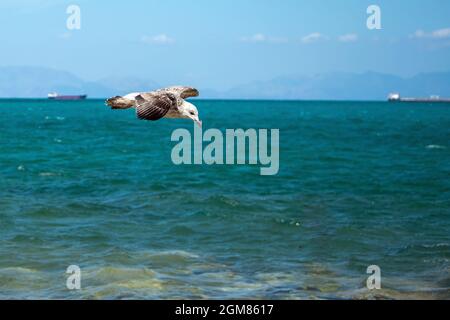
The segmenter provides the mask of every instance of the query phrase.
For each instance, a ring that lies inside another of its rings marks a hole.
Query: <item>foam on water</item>
[[[446,148],[445,146],[437,145],[429,145],[425,148],[430,149],[446,149]]]

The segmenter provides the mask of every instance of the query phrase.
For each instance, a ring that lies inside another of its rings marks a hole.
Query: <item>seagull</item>
[[[199,96],[198,90],[192,87],[178,86],[174,86],[150,92],[132,93],[122,96],[117,96],[106,100],[106,104],[113,109],[124,109],[135,108],[137,118],[141,120],[157,121],[162,118],[178,118],[191,119],[201,127],[202,123],[199,118],[198,110],[194,105],[185,100],[190,97],[195,97]]]

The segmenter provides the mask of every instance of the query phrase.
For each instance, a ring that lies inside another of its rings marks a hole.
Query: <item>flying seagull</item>
[[[198,109],[192,104],[183,99],[200,96],[198,90],[190,87],[175,86],[144,93],[131,93],[124,96],[117,96],[109,99],[105,102],[113,109],[123,109],[136,108],[137,119],[155,121],[164,118],[178,118],[191,119],[201,127],[202,123],[199,119]]]

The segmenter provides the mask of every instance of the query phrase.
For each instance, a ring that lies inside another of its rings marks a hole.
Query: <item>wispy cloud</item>
[[[326,36],[318,32],[314,32],[303,37],[301,40],[302,43],[307,44],[320,41],[322,40],[326,40],[327,38]]]
[[[358,39],[358,35],[356,34],[350,33],[352,34],[345,34],[338,37],[338,41],[340,42],[347,43],[352,42],[356,42]]]
[[[170,37],[165,34],[158,34],[160,35],[151,36],[145,35],[141,37],[141,41],[144,43],[151,44],[158,44],[163,45],[172,44],[176,41],[174,39]]]
[[[267,36],[267,35],[260,33],[258,33],[251,36],[246,36],[239,39],[243,42],[258,43],[266,42],[271,43],[284,43],[288,42],[288,38]]]
[[[242,36],[241,41],[246,42],[262,42],[266,41],[266,36],[263,34],[259,33],[254,35],[253,35],[249,37],[243,37]]]
[[[420,29],[410,36],[411,38],[420,39],[427,39],[425,38],[432,39],[446,39],[450,38],[450,28],[442,28],[444,29],[440,29],[429,32],[426,32]]]

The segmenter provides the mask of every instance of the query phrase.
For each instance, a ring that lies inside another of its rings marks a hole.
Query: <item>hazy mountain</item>
[[[105,87],[110,88],[115,90],[115,95],[120,95],[129,93],[134,92],[143,92],[152,90],[157,89],[161,87],[158,83],[154,82],[154,81],[131,77],[125,77],[112,76],[112,77],[105,78],[96,82]]]
[[[411,78],[403,78],[391,75],[372,72],[367,72],[362,74],[346,73],[331,73],[313,76],[309,77],[305,76],[293,76],[279,77],[269,81],[256,82],[236,87],[228,91],[227,96],[244,99],[258,98],[263,99],[296,99],[359,100],[385,100],[390,92],[399,92],[403,96],[428,96],[433,95],[450,96],[450,72],[442,73],[425,73],[417,75]]]
[[[67,94],[88,94],[92,96],[103,96],[111,94],[111,89],[94,82],[87,82],[68,72],[48,68],[36,67],[0,67],[0,97],[19,97],[23,98],[42,97],[46,97],[49,92],[57,92]]]
[[[51,92],[57,92],[61,94],[86,94],[92,98],[103,98],[121,94],[125,94],[134,91],[142,91],[151,90],[159,87],[155,82],[131,77],[113,77],[107,78],[97,81],[85,81],[74,75],[68,72],[48,68],[36,67],[0,67],[0,97],[38,98],[45,97]]]
[[[450,97],[450,72],[436,73],[422,73],[410,78],[404,78],[392,75],[373,72],[368,72],[360,74],[340,72],[342,73],[330,73],[311,76],[282,76],[269,81],[259,81],[237,86],[227,91],[219,91],[212,89],[199,88],[203,98],[246,99],[296,99],[359,100],[385,100],[389,92],[399,92],[404,96],[424,96],[437,95]],[[159,84],[151,80],[129,77],[114,76],[95,81],[86,81],[68,72],[48,68],[34,67],[0,67],[0,97],[21,97],[25,98],[38,97],[46,97],[49,92],[57,92],[63,94],[87,94],[92,98],[102,98],[137,91],[145,91],[159,88]]]

